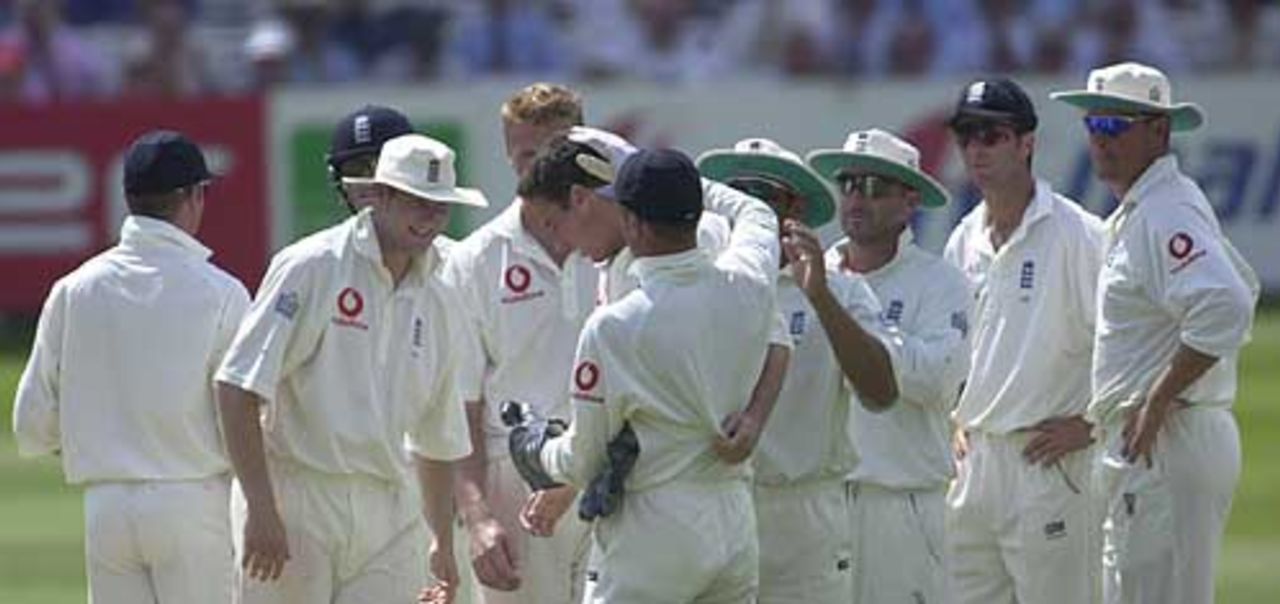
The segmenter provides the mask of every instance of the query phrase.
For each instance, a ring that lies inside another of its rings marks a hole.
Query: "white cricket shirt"
[[[696,249],[677,254],[636,259],[633,266],[641,286],[614,303],[597,308],[588,321],[580,339],[572,377],[573,417],[568,433],[547,443],[541,459],[552,476],[583,488],[597,473],[605,461],[606,444],[629,419],[640,443],[640,454],[626,484],[633,493],[675,480],[702,482],[748,479],[748,464],[726,464],[710,450],[724,417],[745,407],[764,362],[770,332],[776,320],[775,287],[779,263],[778,223],[771,209],[760,201],[744,196],[734,216],[734,228],[727,248],[713,259],[706,250]]]
[[[521,200],[517,199],[504,211],[451,249],[443,273],[445,281],[457,288],[463,301],[463,312],[479,337],[478,354],[464,361],[462,390],[465,400],[484,400],[489,456],[499,458],[509,455],[506,439],[509,430],[500,420],[501,404],[506,401],[519,401],[529,405],[542,417],[566,417],[570,416],[568,383],[579,334],[594,307],[599,271],[585,256],[571,252],[561,268],[522,225],[520,211]]]
[[[1089,415],[1104,420],[1115,408],[1144,396],[1182,344],[1220,360],[1181,394],[1181,398],[1195,405],[1230,407],[1237,391],[1238,350],[1248,340],[1260,283],[1251,268],[1223,234],[1212,208],[1197,184],[1180,172],[1175,156],[1168,155],[1155,161],[1127,192],[1121,204],[1106,223],[1110,242],[1099,282],[1098,322],[1093,367],[1093,396]]]
[[[997,252],[992,247],[985,203],[976,207],[954,228],[944,256],[964,273],[975,296],[971,370],[954,416],[957,424],[971,430],[1003,435],[1053,417],[1084,414],[1089,400],[1089,370],[1092,356],[1097,276],[1102,262],[1102,221],[1072,201],[1053,192],[1048,182],[1037,181],[1034,195],[1015,231]]]
[[[212,388],[212,375],[249,303],[248,293],[238,280],[208,262],[212,251],[169,222],[132,215],[124,220],[119,244],[89,260],[55,283],[44,305],[30,359],[18,386],[14,411],[14,429],[19,452],[25,457],[60,452],[66,478],[69,483],[132,480],[191,480],[227,472],[230,467],[220,439]]]
[[[846,380],[826,332],[811,304],[792,276],[791,266],[780,270],[777,295],[780,313],[786,324],[792,347],[789,365],[777,403],[753,456],[757,484],[776,486],[814,479],[843,479],[854,469],[856,458],[852,431],[850,406],[862,406],[850,383]],[[898,348],[896,330],[886,329],[880,318],[881,307],[870,287],[861,276],[849,272],[831,271],[827,277],[832,294],[847,314],[884,343],[893,365],[897,364],[896,352]]]
[[[462,303],[456,292],[442,283],[438,272],[443,241],[415,259],[412,267],[397,288],[383,263],[368,208],[345,222],[300,240],[275,255],[252,306],[218,372],[217,379],[255,393],[266,401],[264,428],[267,452],[324,473],[368,475],[397,483],[407,480],[404,445],[423,457],[446,461],[463,457],[471,452],[463,399],[456,383],[460,355],[473,354],[474,338],[459,311]]]
[[[862,274],[882,305],[881,320],[898,331],[895,370],[900,390],[899,400],[889,409],[875,413],[854,405],[852,423],[858,462],[850,479],[896,489],[929,489],[944,485],[954,473],[950,447],[951,426],[949,417],[969,367],[968,333],[970,298],[963,275],[941,258],[917,247],[908,228],[902,234],[896,255],[881,268]],[[830,270],[849,270],[845,261],[846,239],[829,248],[826,258]]]

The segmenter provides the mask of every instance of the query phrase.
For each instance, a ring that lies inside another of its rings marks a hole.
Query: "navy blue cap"
[[[132,143],[124,162],[124,187],[127,194],[156,194],[165,193],[210,180],[213,176],[208,169],[202,152],[191,140],[179,132],[159,130],[146,133]]]
[[[703,201],[700,175],[693,162],[687,155],[675,150],[659,150],[640,150],[631,155],[622,165],[613,184],[615,197],[619,203],[645,221],[675,224],[697,223],[703,210]]]
[[[388,107],[375,105],[366,105],[343,118],[337,125],[332,133],[329,151],[326,160],[329,165],[336,169],[338,165],[351,158],[368,154],[377,155],[386,141],[414,131],[406,116],[394,109]]]
[[[953,129],[964,122],[990,120],[1010,123],[1017,129],[1024,132],[1035,130],[1038,122],[1034,106],[1026,92],[1013,80],[1003,77],[997,77],[976,80],[965,86],[961,93],[949,124]]]

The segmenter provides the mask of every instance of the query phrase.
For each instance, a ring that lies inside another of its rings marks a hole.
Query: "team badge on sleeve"
[[[1185,232],[1177,232],[1168,241],[1167,248],[1168,252],[1175,262],[1175,266],[1170,270],[1170,274],[1176,274],[1201,257],[1208,253],[1205,249],[1197,249],[1193,238]]]
[[[296,291],[282,292],[277,298],[274,307],[275,312],[287,319],[292,320],[296,315],[300,307],[299,297]]]
[[[588,360],[581,360],[575,368],[573,374],[573,397],[592,402],[603,403],[605,399],[596,392],[601,378],[601,370],[595,362]]]

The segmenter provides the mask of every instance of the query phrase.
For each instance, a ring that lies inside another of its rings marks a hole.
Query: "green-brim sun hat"
[[[1133,62],[1127,62],[1096,69],[1090,72],[1084,90],[1059,91],[1050,94],[1050,98],[1087,110],[1115,110],[1131,113],[1152,113],[1170,116],[1172,131],[1189,131],[1198,128],[1204,121],[1202,110],[1195,103],[1174,103],[1170,83],[1166,75],[1156,68]]]
[[[822,177],[834,181],[840,173],[854,168],[895,179],[917,190],[921,195],[923,205],[930,208],[945,206],[951,198],[943,185],[919,168],[919,152],[913,145],[880,128],[850,133],[842,149],[823,149],[811,151],[807,156],[807,163]]]
[[[805,201],[805,211],[801,221],[808,226],[816,228],[830,221],[834,215],[836,202],[833,190],[796,154],[784,148],[774,141],[766,138],[747,138],[736,143],[732,149],[717,149],[706,152],[697,159],[697,167],[706,178],[726,183],[740,177],[764,177],[778,181],[796,191]]]

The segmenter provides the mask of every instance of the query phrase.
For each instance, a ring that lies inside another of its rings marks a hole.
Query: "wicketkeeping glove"
[[[501,416],[504,424],[512,428],[508,439],[509,449],[514,465],[521,476],[536,492],[562,485],[550,477],[542,463],[540,454],[547,441],[564,433],[568,425],[560,419],[545,419],[537,417],[527,409],[526,405],[511,400],[502,405]]]
[[[607,462],[600,472],[591,482],[580,498],[579,505],[579,518],[588,522],[600,517],[607,517],[616,511],[621,505],[624,493],[624,483],[635,463],[640,451],[639,440],[628,422],[624,422],[623,428],[619,432],[607,445]]]

